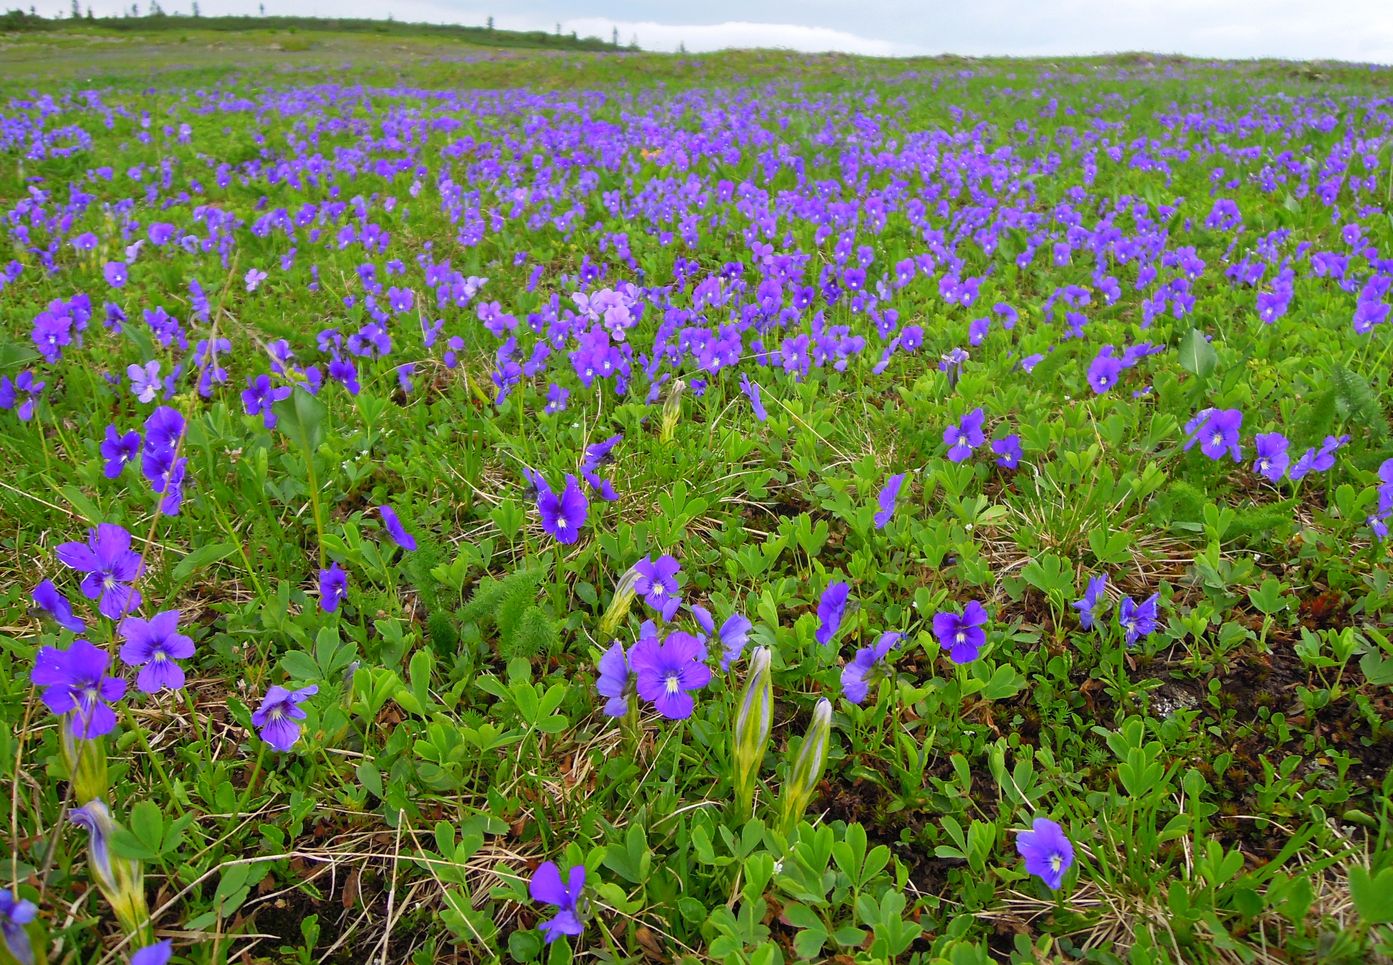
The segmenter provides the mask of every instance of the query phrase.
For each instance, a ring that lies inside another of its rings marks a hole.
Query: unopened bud
[[[820,698],[814,709],[812,719],[797,756],[789,772],[782,796],[781,826],[785,835],[789,834],[803,817],[820,781],[825,768],[830,738],[832,704],[825,698]]]
[[[772,726],[773,699],[769,648],[757,647],[751,656],[746,685],[740,707],[735,718],[732,756],[734,768],[733,780],[738,816],[743,821],[752,817],[754,790],[766,751]]]

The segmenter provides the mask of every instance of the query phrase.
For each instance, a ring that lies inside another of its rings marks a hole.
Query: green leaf
[[[235,544],[228,542],[220,542],[200,547],[192,551],[181,560],[174,568],[171,575],[175,581],[182,581],[198,570],[228,557],[234,553],[237,548]]]
[[[1362,866],[1356,865],[1350,869],[1349,876],[1350,892],[1359,915],[1367,924],[1382,924],[1393,923],[1393,867],[1385,868],[1376,876]]]
[[[327,408],[318,398],[303,390],[296,389],[289,397],[274,404],[273,410],[277,417],[280,429],[305,452],[312,453],[317,449],[322,437],[322,425],[327,413]]]
[[[1218,355],[1203,333],[1194,328],[1182,340],[1179,349],[1181,365],[1185,369],[1201,379],[1207,378],[1217,367]]]

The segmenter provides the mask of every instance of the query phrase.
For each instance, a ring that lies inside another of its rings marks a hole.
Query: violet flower
[[[106,675],[110,655],[87,640],[78,638],[66,649],[43,647],[37,653],[31,679],[34,685],[43,689],[42,700],[53,713],[60,715],[72,713],[67,726],[74,736],[86,739],[101,737],[113,730],[116,724],[116,716],[109,703],[119,700],[126,692],[126,680]]]
[[[581,899],[586,878],[586,868],[582,865],[573,866],[570,870],[567,883],[563,884],[558,866],[549,860],[538,867],[529,885],[529,893],[534,901],[556,907],[557,912],[552,918],[542,922],[538,927],[546,936],[546,943],[549,944],[562,935],[579,936],[583,930],[578,904]]]

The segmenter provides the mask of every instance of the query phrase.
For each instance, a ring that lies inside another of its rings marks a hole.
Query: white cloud
[[[894,56],[922,52],[918,47],[865,37],[849,32],[830,28],[781,23],[730,21],[712,24],[663,24],[653,21],[622,21],[596,17],[566,19],[562,24],[563,31],[606,38],[617,28],[621,43],[626,44],[634,37],[645,50],[674,51],[681,45],[691,52],[702,52],[733,48],[780,48],[808,52],[832,51],[877,56]]]

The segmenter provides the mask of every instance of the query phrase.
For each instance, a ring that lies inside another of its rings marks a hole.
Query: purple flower
[[[539,487],[538,508],[544,530],[561,544],[570,544],[577,541],[588,514],[588,501],[575,475],[567,474],[565,487],[559,495],[542,481]]]
[[[38,909],[34,903],[20,897],[8,889],[0,890],[0,934],[10,955],[21,965],[32,965],[35,959],[28,935],[25,928],[36,917]]]
[[[99,601],[98,608],[103,616],[115,620],[140,607],[141,595],[129,584],[141,576],[143,565],[140,555],[130,549],[132,535],[120,525],[103,523],[90,531],[87,543],[69,542],[61,544],[56,548],[56,557],[66,566],[87,574],[80,585],[85,598]]]
[[[675,720],[689,718],[694,708],[694,701],[690,692],[706,685],[712,676],[710,668],[703,662],[704,648],[693,635],[680,631],[673,631],[660,643],[656,635],[645,637],[634,644],[629,653],[630,664],[636,676],[636,688],[639,696],[652,704],[665,717]]]
[[[1095,393],[1100,395],[1105,393],[1117,383],[1118,377],[1124,367],[1123,359],[1112,355],[1113,347],[1106,344],[1090,365],[1087,377],[1090,385]]]
[[[268,375],[262,374],[253,378],[248,376],[247,387],[241,394],[246,414],[254,416],[258,414],[262,415],[263,423],[268,430],[275,428],[278,421],[273,409],[274,403],[287,399],[291,394],[292,390],[290,386],[273,386]]]
[[[947,456],[950,461],[961,462],[969,458],[975,448],[983,443],[985,438],[982,429],[984,418],[984,410],[980,406],[963,416],[959,423],[950,426],[943,431],[943,442],[950,447]]]
[[[1128,646],[1134,645],[1140,638],[1153,632],[1157,625],[1157,613],[1159,593],[1154,593],[1138,604],[1129,597],[1123,599],[1119,609],[1118,621],[1125,632],[1125,641]]]
[[[586,869],[582,864],[570,868],[568,883],[563,884],[558,866],[549,860],[538,867],[530,883],[529,891],[533,901],[557,907],[557,914],[537,926],[546,936],[547,945],[562,935],[579,936],[584,928],[577,905],[581,898],[586,878]]]
[[[141,439],[139,433],[133,430],[122,435],[114,425],[108,424],[105,439],[100,445],[99,452],[106,461],[103,472],[106,478],[113,479],[121,475],[126,464],[134,460],[139,451]]]
[[[767,420],[767,412],[762,403],[761,388],[758,383],[752,382],[746,374],[742,374],[740,382],[741,391],[746,395],[750,402],[752,410],[758,421],[762,423]]]
[[[127,373],[131,383],[131,389],[141,403],[147,403],[152,402],[161,389],[160,361],[156,359],[148,362],[143,365],[132,364],[127,367]]]
[[[1243,418],[1242,411],[1235,409],[1211,409],[1204,410],[1187,424],[1186,431],[1192,434],[1184,449],[1188,451],[1198,441],[1203,453],[1212,460],[1221,460],[1226,453],[1237,463],[1242,459],[1239,441],[1239,433]]]
[[[389,535],[399,546],[408,551],[416,551],[417,543],[414,537],[405,530],[398,516],[390,505],[382,505],[377,507],[385,529]]]
[[[127,265],[123,262],[108,262],[103,269],[104,276],[109,285],[114,288],[124,287],[128,278]]]
[[[130,965],[167,965],[172,956],[172,942],[166,939],[140,949],[133,954],[130,960]]]
[[[1012,433],[1001,439],[992,441],[991,446],[992,452],[997,455],[996,464],[1005,468],[1015,470],[1023,457],[1023,452],[1020,435]]]
[[[878,499],[879,510],[874,517],[876,529],[882,529],[887,525],[894,513],[899,492],[901,488],[906,475],[905,473],[899,473],[891,476],[879,494]]]
[[[1273,483],[1280,482],[1290,463],[1290,458],[1288,453],[1289,441],[1279,432],[1256,434],[1255,439],[1257,457],[1253,466],[1253,470]]]
[[[306,719],[307,714],[299,705],[317,692],[317,685],[311,685],[293,692],[277,684],[268,689],[261,705],[251,718],[252,724],[259,729],[259,736],[276,751],[289,751],[299,738],[301,728],[297,722]]]
[[[1102,601],[1107,584],[1107,574],[1100,574],[1091,578],[1082,598],[1074,602],[1070,605],[1079,612],[1080,624],[1084,630],[1093,629],[1099,603]]]
[[[597,693],[607,698],[603,713],[611,717],[623,717],[627,711],[627,690],[633,675],[622,643],[616,640],[602,656],[598,664],[599,675],[596,684]]]
[[[51,581],[45,579],[32,590],[32,598],[36,604],[50,615],[58,625],[75,633],[82,633],[85,629],[85,622],[80,618],[75,616],[69,601],[57,589]]]
[[[752,622],[740,614],[731,614],[717,632],[710,612],[698,605],[692,605],[691,610],[694,618],[706,635],[700,638],[703,644],[710,635],[715,633],[722,647],[720,669],[725,672],[740,656],[748,639],[749,632],[752,628]]]
[[[126,691],[126,682],[119,678],[107,676],[106,671],[110,658],[108,653],[84,639],[78,638],[66,650],[44,646],[37,653],[31,679],[35,686],[43,688],[42,700],[52,712],[59,715],[74,712],[68,723],[71,734],[81,738],[90,739],[105,735],[115,728],[116,716],[109,703],[120,699]]]
[[[347,597],[348,575],[335,561],[329,568],[320,570],[319,585],[321,608],[324,612],[334,612]]]
[[[842,622],[850,589],[847,583],[835,580],[826,588],[819,602],[817,613],[819,625],[814,637],[820,645],[827,646],[836,635]]]
[[[670,555],[664,554],[654,561],[647,555],[635,564],[636,579],[634,585],[635,592],[644,598],[645,602],[656,611],[662,614],[664,619],[670,619],[680,601],[676,576],[680,569],[678,561]]]
[[[149,621],[135,617],[126,617],[118,627],[125,642],[119,652],[120,657],[128,666],[141,668],[136,681],[138,689],[146,693],[155,693],[166,688],[177,691],[184,686],[185,678],[184,670],[174,661],[190,658],[194,652],[194,644],[189,637],[178,632],[179,610],[159,611]]]
[[[262,281],[268,277],[266,272],[253,267],[248,269],[244,277],[245,288],[248,293],[256,291]]]
[[[1334,454],[1349,438],[1348,434],[1340,437],[1327,436],[1319,450],[1310,447],[1290,469],[1289,476],[1294,481],[1299,480],[1312,471],[1321,472],[1327,471],[1334,466]]]
[[[1024,860],[1027,872],[1040,878],[1045,885],[1052,890],[1058,890],[1062,883],[1063,875],[1073,863],[1074,851],[1070,842],[1059,825],[1048,818],[1036,818],[1032,824],[1032,830],[1017,832],[1016,849]]]
[[[870,679],[884,661],[889,652],[897,646],[903,635],[897,632],[888,631],[882,634],[874,646],[860,648],[852,661],[844,667],[841,679],[843,693],[847,700],[856,704],[862,703],[868,695]]]
[[[942,648],[949,651],[950,658],[954,663],[963,664],[976,660],[986,642],[986,633],[983,627],[988,619],[988,614],[980,602],[974,600],[967,603],[961,615],[946,611],[937,612],[933,619],[933,630]]]

